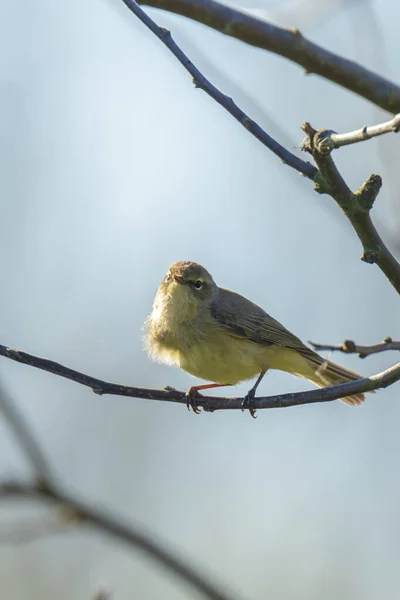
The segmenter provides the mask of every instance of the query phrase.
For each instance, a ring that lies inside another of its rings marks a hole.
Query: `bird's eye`
[[[198,290],[202,288],[203,284],[202,280],[199,279],[195,281],[194,284],[195,290],[196,288]]]
[[[169,273],[168,272],[165,278],[165,282],[169,282],[171,279],[171,274]]]

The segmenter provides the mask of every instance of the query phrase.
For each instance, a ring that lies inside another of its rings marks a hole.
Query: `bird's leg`
[[[211,384],[206,384],[198,386],[194,386],[190,387],[186,394],[187,400],[187,408],[190,412],[190,407],[195,414],[200,414],[201,410],[197,407],[196,398],[201,396],[199,390],[211,389],[214,388],[223,387],[232,384],[225,384],[213,383]]]
[[[248,409],[252,417],[256,419],[256,410],[254,407],[254,401],[255,393],[266,372],[267,371],[262,371],[256,381],[254,385],[248,392],[245,396],[242,403],[242,410]]]

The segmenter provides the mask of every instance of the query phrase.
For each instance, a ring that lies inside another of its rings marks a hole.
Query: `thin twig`
[[[134,0],[123,0],[124,4],[138,17],[143,24],[155,34],[177,59],[193,78],[193,82],[196,87],[204,91],[219,104],[224,108],[244,127],[265,146],[277,156],[286,164],[313,181],[318,170],[313,165],[301,159],[286,149],[267,133],[252,119],[243,111],[236,104],[230,97],[224,94],[209,81],[190,60],[175,42],[172,37],[170,31],[157,25],[140,7]]]
[[[318,138],[318,146],[315,148],[322,154],[328,154],[334,149],[344,146],[365,141],[384,134],[393,132],[396,133],[400,130],[400,112],[393,119],[377,125],[367,126],[354,131],[341,134],[327,130],[324,131],[324,135],[321,134]]]
[[[90,376],[64,366],[53,361],[0,345],[0,355],[10,359],[54,374],[71,380],[88,387],[99,396],[107,394],[176,403],[187,404],[187,397],[185,393],[169,387],[162,389],[155,389],[141,388],[110,383]],[[265,409],[289,407],[298,405],[331,401],[352,395],[388,387],[400,379],[400,363],[376,375],[347,383],[309,391],[292,393],[266,397],[258,397],[254,399],[254,409]],[[197,405],[207,411],[242,409],[244,398],[236,397],[199,396],[196,400]]]
[[[345,340],[342,344],[337,346],[333,345],[318,344],[310,341],[310,345],[317,351],[339,351],[348,354],[357,354],[361,358],[365,358],[370,355],[391,350],[400,351],[400,341],[393,341],[389,336],[381,342],[375,345],[363,346],[357,344],[352,340]]]
[[[186,582],[210,600],[233,600],[233,596],[230,596],[209,581],[194,568],[185,561],[160,544],[154,541],[155,537],[152,533],[142,531],[138,525],[129,525],[100,510],[96,509],[73,496],[55,487],[48,490],[21,482],[8,481],[0,484],[0,499],[5,499],[15,497],[41,500],[69,507],[76,513],[80,515],[80,521],[82,525],[86,523],[111,536],[120,541],[132,546]]]
[[[15,406],[8,392],[4,389],[4,385],[0,384],[0,411],[8,423],[16,438],[21,446],[28,461],[31,463],[36,479],[41,481],[43,485],[51,479],[51,472],[46,458],[41,448],[22,414]]]
[[[305,38],[298,29],[286,29],[215,0],[139,0],[139,3],[182,15],[246,43],[272,52],[288,59],[304,68],[307,74],[316,74],[337,84],[370,101],[376,105],[394,114],[400,113],[400,87],[351,60],[346,59],[323,48]]]
[[[341,208],[352,225],[363,246],[363,253],[361,257],[363,261],[371,264],[376,263],[395,289],[400,295],[400,265],[387,248],[377,231],[370,217],[370,212],[382,185],[381,176],[372,174],[355,193],[350,190],[337,168],[328,149],[320,150],[320,141],[326,139],[327,130],[316,131],[309,123],[305,123],[302,127],[308,138],[308,143],[302,148],[311,153],[318,167],[319,172],[315,180],[314,188],[318,193],[330,195]]]

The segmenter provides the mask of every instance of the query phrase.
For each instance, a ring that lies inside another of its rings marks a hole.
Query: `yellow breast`
[[[233,385],[237,383],[254,377],[264,370],[265,358],[265,349],[253,343],[240,339],[234,338],[220,329],[218,333],[207,339],[203,339],[184,352],[179,352],[178,360],[179,366],[196,377],[212,382]]]

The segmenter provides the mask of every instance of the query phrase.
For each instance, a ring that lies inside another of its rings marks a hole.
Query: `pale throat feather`
[[[188,298],[181,286],[174,286],[167,291],[159,290],[154,301],[152,312],[148,320],[148,340],[147,347],[150,354],[158,361],[172,365],[180,366],[181,362],[180,357],[182,352],[188,351],[193,342],[194,325],[197,313],[197,305]]]

